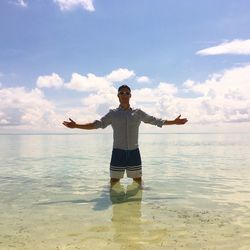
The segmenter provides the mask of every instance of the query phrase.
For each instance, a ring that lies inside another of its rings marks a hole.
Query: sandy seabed
[[[153,249],[191,249],[250,250],[250,244],[250,159],[249,155],[250,141],[250,134],[217,134],[205,134],[159,135],[149,134],[142,136],[143,174],[147,189],[142,190],[125,180],[111,191],[107,185],[109,173],[108,169],[111,142],[110,135],[97,135],[53,135],[34,135],[2,136],[0,142],[1,169],[0,174],[0,250],[66,250],[81,249],[86,250]]]
[[[34,203],[30,209],[10,206],[1,215],[0,250],[16,249],[25,250],[62,250],[85,249],[97,250],[102,249],[113,250],[122,249],[242,249],[246,250],[250,249],[250,212],[242,211],[240,207],[235,206],[232,213],[232,205],[227,211],[227,205],[219,209],[200,209],[189,206],[182,207],[182,204],[152,200],[148,202],[141,200],[141,195],[138,190],[129,197],[124,200],[119,193],[110,198],[112,202],[106,209],[98,207],[93,203],[91,206],[83,200],[71,199],[54,202],[46,201],[41,201]]]

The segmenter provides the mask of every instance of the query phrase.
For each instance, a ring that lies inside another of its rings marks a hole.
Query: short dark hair
[[[118,89],[118,92],[122,91],[121,90],[121,89],[126,88],[131,92],[131,90],[129,86],[124,84],[125,85],[121,85]]]

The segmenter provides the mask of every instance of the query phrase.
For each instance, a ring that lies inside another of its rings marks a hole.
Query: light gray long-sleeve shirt
[[[105,128],[109,125],[111,125],[113,129],[113,148],[116,148],[126,150],[132,150],[138,148],[138,136],[139,128],[141,121],[160,127],[162,127],[165,121],[166,120],[159,119],[149,115],[140,109],[131,109],[133,108],[125,109],[120,107],[115,109],[111,109],[108,113],[99,120],[96,120],[94,123],[95,128]]]

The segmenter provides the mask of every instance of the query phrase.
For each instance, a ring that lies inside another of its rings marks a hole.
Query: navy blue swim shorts
[[[127,177],[132,178],[138,178],[142,176],[141,158],[139,149],[138,148],[134,150],[125,150],[113,148],[110,166],[110,177],[119,179],[123,178],[126,169]]]

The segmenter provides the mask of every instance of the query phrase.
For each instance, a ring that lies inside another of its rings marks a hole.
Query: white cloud
[[[25,7],[29,6],[28,5],[26,1],[24,0],[18,0],[18,4],[19,2],[20,6]]]
[[[160,83],[157,88],[156,90],[157,92],[158,93],[165,96],[166,95],[173,95],[177,94],[178,90],[178,88],[173,84],[164,82],[160,82]]]
[[[110,108],[116,108],[118,105],[117,92],[116,88],[112,87],[111,88],[104,90],[98,91],[95,93],[91,93],[85,97],[81,99],[81,103],[82,105],[78,107],[69,108],[65,108],[64,119],[68,119],[69,117],[78,122],[81,123],[93,122],[95,120],[103,116],[104,115],[108,112]],[[111,129],[109,129],[105,131],[109,131]]]
[[[140,89],[132,90],[132,95],[134,96],[135,100],[137,103],[156,102],[160,98],[164,96],[171,96],[175,95],[178,91],[177,87],[173,84],[169,83],[161,82],[157,87],[153,88],[144,88]]]
[[[0,79],[4,76],[4,74],[0,72]],[[2,82],[0,81],[0,89],[2,86]]]
[[[189,124],[209,124],[232,123],[250,122],[250,65],[243,66],[225,70],[219,74],[217,73],[210,76],[205,81],[200,83],[189,79],[184,82],[183,86],[178,88],[176,85],[167,83],[161,83],[157,86],[153,88],[144,88],[132,91],[132,102],[134,106],[138,106],[148,112],[157,116],[169,119],[173,119],[179,114],[186,116],[189,120]],[[181,97],[182,87],[183,87],[186,92],[195,93],[195,97]]]
[[[0,89],[0,127],[19,127],[27,128],[31,129],[38,128],[42,129],[50,127],[55,127],[58,122],[56,120],[56,115],[54,111],[55,107],[52,103],[46,100],[41,90],[37,89],[33,89],[29,91],[22,87],[18,87],[14,88],[8,88]]]
[[[53,88],[58,88],[62,87],[64,82],[62,78],[57,74],[55,73],[50,74],[52,75],[39,76],[36,83],[38,88],[50,88],[55,87]]]
[[[210,76],[203,82],[196,82],[191,79],[186,80],[182,86],[178,87],[174,84],[165,82],[160,82],[157,86],[137,89],[132,90],[131,106],[141,108],[150,114],[167,119],[173,119],[180,114],[189,118],[190,124],[210,124],[229,123],[250,122],[250,65],[244,65],[244,66],[228,69]],[[92,92],[82,99],[83,108],[86,112],[82,117],[86,116],[94,118],[106,113],[110,107],[116,107],[118,103],[116,94],[117,90],[113,87],[113,83],[107,80],[108,76],[98,77],[92,74],[87,74],[87,77],[74,73],[68,87],[78,90]],[[195,97],[181,97],[181,93],[195,93]],[[78,112],[83,114],[83,110]]]
[[[239,67],[225,70],[224,72],[210,76],[207,80],[202,83],[197,83],[193,82],[190,84],[185,83],[184,86],[188,92],[199,94],[199,97],[183,100],[188,102],[184,109],[192,118],[192,119],[198,123],[204,123],[209,122],[213,123],[226,122],[250,122],[250,65]]]
[[[196,54],[201,55],[213,55],[230,54],[249,55],[250,55],[250,39],[244,40],[237,40],[236,38],[236,40],[225,42],[216,46],[204,49],[197,52]]]
[[[27,8],[28,6],[27,0],[9,0],[8,3],[11,4],[24,8]]]
[[[26,0],[16,0],[17,1],[11,3],[15,3],[13,4],[20,6],[24,8],[28,7],[28,4]]]
[[[186,80],[183,84],[184,87],[189,89],[192,88],[195,83],[193,80],[187,79],[189,80]]]
[[[110,74],[103,76],[97,76],[91,73],[89,73],[85,76],[77,73],[73,73],[70,81],[64,85],[66,88],[71,89],[78,91],[86,92],[86,93],[90,92],[86,97],[81,100],[83,106],[78,112],[76,109],[72,109],[67,112],[67,116],[73,116],[77,114],[79,115],[79,119],[84,120],[92,120],[89,118],[96,119],[103,115],[112,107],[118,107],[117,89],[113,85],[114,82],[119,82],[129,78],[135,75],[134,72],[124,68],[120,68],[112,71]]]
[[[77,73],[73,73],[70,82],[66,84],[65,85],[66,88],[73,89],[78,91],[87,92],[95,92],[106,91],[112,89],[113,83],[114,82],[120,82],[130,78],[131,77],[135,75],[135,73],[134,72],[127,69],[121,68],[118,69],[113,71],[109,74],[105,76],[97,76],[91,73],[89,73],[85,76]]]
[[[117,69],[113,71],[109,74],[106,77],[106,79],[112,82],[121,82],[134,76],[135,75],[134,71],[129,70],[125,68],[120,68],[118,69]]]
[[[93,0],[54,0],[55,3],[59,5],[60,9],[63,11],[68,11],[73,9],[77,7],[81,7],[88,11],[92,12],[95,11],[94,5],[93,4]]]
[[[140,76],[142,77],[137,77],[137,79],[136,79],[138,83],[149,83],[150,81],[149,77],[145,76]]]
[[[250,65],[245,65],[247,66],[232,68],[233,69],[228,69],[224,71],[219,74],[217,73],[210,76],[207,80],[202,83],[198,83],[192,82],[192,84],[184,84],[187,90],[197,93],[206,97],[208,96],[212,97],[214,96],[219,97],[217,96],[223,97],[231,95],[232,97],[233,93],[235,97],[238,92],[240,98],[246,99],[250,97]]]
[[[66,84],[65,85],[66,88],[73,89],[78,91],[89,92],[98,91],[102,89],[106,89],[111,87],[112,85],[112,83],[105,79],[107,78],[103,77],[98,77],[91,73],[88,73],[87,76],[84,76],[77,73],[73,73],[70,82]]]
[[[96,115],[98,117],[105,114],[111,108],[116,108],[119,104],[117,96],[117,90],[113,87],[106,91],[98,91],[98,92],[94,94],[90,94],[90,95],[82,99],[81,101],[84,106],[83,108],[89,112]]]
[[[227,69],[222,72],[211,75],[204,82],[197,82],[189,78],[179,87],[173,83],[161,82],[157,85],[138,89],[132,89],[131,106],[141,108],[150,114],[167,119],[173,119],[180,114],[189,119],[188,127],[194,127],[204,123],[207,128],[208,124],[218,126],[218,124],[250,124],[250,65],[245,65],[234,68]],[[1,127],[13,126],[17,127],[24,126],[34,128],[53,126],[60,125],[63,118],[67,119],[69,116],[79,122],[90,122],[98,118],[108,112],[109,108],[114,108],[118,106],[117,90],[111,81],[105,76],[100,77],[90,73],[85,76],[73,72],[70,82],[64,85],[65,89],[67,88],[85,92],[80,103],[73,100],[74,105],[70,104],[70,99],[64,99],[60,105],[51,103],[44,97],[43,92],[39,89],[34,89],[29,91],[23,88],[0,88],[0,123]],[[148,125],[146,128],[152,129]],[[185,96],[181,96],[184,92]]]
[[[158,117],[170,117],[176,114],[175,112],[170,112],[169,107],[169,105],[167,109],[166,107],[162,108],[163,103],[168,104],[173,102],[173,99],[177,98],[175,96],[178,92],[177,88],[174,84],[161,82],[154,88],[145,88],[132,90],[132,96],[131,103],[133,107],[138,107],[144,110],[150,114],[154,115]]]

